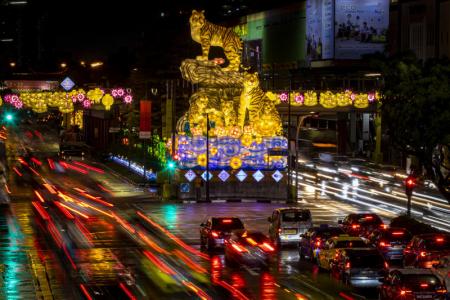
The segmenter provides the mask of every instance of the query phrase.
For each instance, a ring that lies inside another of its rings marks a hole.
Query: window
[[[311,216],[309,211],[289,211],[287,212],[283,212],[282,215],[282,221],[285,222],[302,222],[309,221]]]

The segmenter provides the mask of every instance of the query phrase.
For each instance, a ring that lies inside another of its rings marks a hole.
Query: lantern
[[[102,103],[105,107],[106,110],[110,110],[110,109],[114,102],[114,98],[109,94],[105,94],[102,99]]]

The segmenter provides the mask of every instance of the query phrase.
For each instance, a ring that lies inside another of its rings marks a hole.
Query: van
[[[298,245],[302,235],[310,228],[312,227],[312,219],[310,209],[304,209],[293,207],[288,208],[280,208],[274,210],[272,216],[268,218],[269,226],[269,235],[273,243],[278,247],[289,244],[294,244]]]

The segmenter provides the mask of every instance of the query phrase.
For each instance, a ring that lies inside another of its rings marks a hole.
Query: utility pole
[[[206,133],[206,184],[205,188],[206,196],[205,202],[210,202],[209,185],[209,127],[210,129],[209,120],[209,115],[210,114],[206,113],[206,120],[207,124]]]
[[[291,116],[291,99],[292,79],[291,74],[289,74],[289,80],[288,101],[288,124],[287,129],[288,149],[288,161],[287,159],[288,167],[287,190],[287,202],[290,203],[292,202],[291,187],[291,160],[291,155],[290,142],[291,144],[290,137]]]

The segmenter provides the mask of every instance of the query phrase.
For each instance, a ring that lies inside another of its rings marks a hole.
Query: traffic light
[[[167,169],[172,170],[174,170],[176,167],[176,163],[173,161],[168,161],[167,164]]]
[[[406,179],[406,183],[405,183],[407,188],[412,189],[416,186],[416,183],[415,178],[411,177],[409,177]]]

